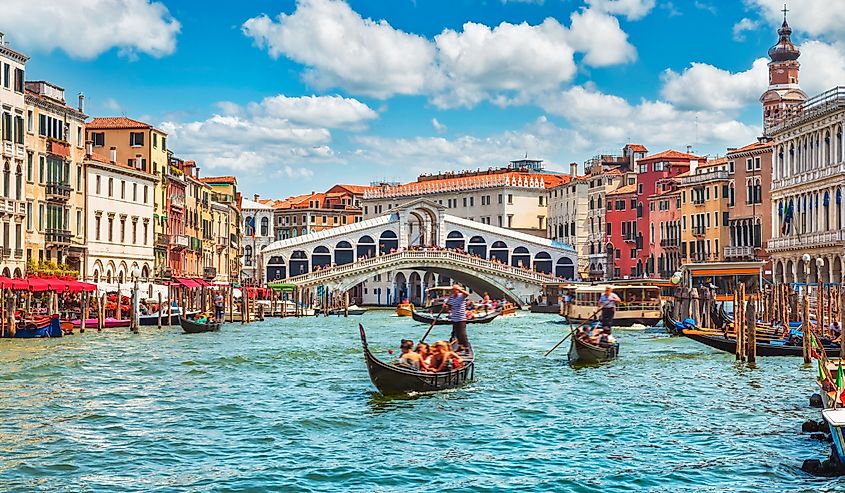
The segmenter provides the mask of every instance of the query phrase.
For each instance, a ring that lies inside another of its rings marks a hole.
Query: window
[[[113,178],[110,177],[108,180],[108,196],[111,197],[113,196]]]
[[[82,236],[83,226],[83,219],[82,210],[77,210],[76,213],[76,236]]]
[[[153,148],[157,148],[158,144],[158,135],[154,133],[152,133]]]
[[[761,159],[760,157],[756,157],[755,160],[754,169],[757,170],[761,169]]]
[[[125,199],[125,180],[121,180],[121,199]]]
[[[144,132],[130,132],[130,140],[129,145],[132,147],[140,147],[144,145]]]
[[[26,207],[26,212],[27,230],[31,231],[33,228],[33,203],[31,202],[27,202]]]
[[[105,143],[105,132],[91,132],[91,138],[94,147],[104,147]]]
[[[44,184],[45,178],[45,160],[44,156],[39,156],[39,182],[40,184]]]
[[[145,220],[143,227],[143,244],[146,245],[148,241],[148,224]]]
[[[728,164],[728,169],[729,173],[734,173],[735,169],[735,165],[734,161],[729,161]]]
[[[78,165],[77,164],[76,184],[76,188],[77,192],[82,192],[82,166]]]
[[[145,185],[143,191],[143,202],[145,205],[148,201],[148,187],[149,186]]]
[[[34,166],[33,159],[33,153],[28,151],[27,156],[27,181],[32,183],[33,179]]]
[[[15,116],[15,126],[14,131],[15,143],[20,144],[24,144],[24,121],[23,117],[19,116]]]
[[[513,196],[512,194],[508,194],[507,198],[508,202],[507,203],[508,205],[512,205],[513,203]]]
[[[474,206],[474,197],[469,197],[469,202],[471,207]]]
[[[108,231],[108,240],[109,242],[113,242],[113,218],[109,216],[108,221],[108,227],[107,225]]]
[[[120,241],[121,243],[125,243],[125,232],[126,220],[127,219],[123,218],[120,221]]]
[[[467,199],[465,196],[463,199],[463,206],[466,207],[467,207]]]
[[[25,74],[23,69],[15,68],[14,90],[19,93],[24,93],[24,88]]]
[[[38,231],[43,231],[44,223],[44,212],[45,214],[44,204],[39,204],[38,207]]]
[[[12,141],[12,114],[3,112],[2,117],[2,139],[8,141]]]
[[[137,221],[136,219],[132,221],[132,244],[137,244]]]
[[[10,88],[10,70],[11,66],[7,63],[3,63],[3,84],[6,89]]]
[[[503,194],[498,194],[498,204],[502,204],[503,202]]]
[[[132,198],[133,202],[137,202],[137,183],[133,183],[133,196]]]
[[[539,206],[543,206],[545,205],[544,200],[544,196],[540,195],[542,196],[539,196]]]
[[[163,135],[161,139],[162,143],[162,149],[167,149],[166,142],[166,137],[164,136]]]

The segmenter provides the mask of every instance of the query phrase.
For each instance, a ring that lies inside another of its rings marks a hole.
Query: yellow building
[[[45,81],[26,82],[27,131],[26,136],[27,149],[25,206],[21,201],[20,206],[25,207],[26,223],[26,259],[31,261],[31,270],[38,272],[37,261],[65,264],[85,278],[86,234],[85,222],[86,184],[84,124],[87,117],[83,112],[83,98],[80,94],[78,108],[71,108],[65,102],[64,89]],[[14,258],[21,263],[24,256],[19,223],[15,230]],[[22,169],[17,169],[15,175],[17,200],[21,199]],[[11,245],[5,240],[9,237],[8,224],[3,224],[4,246]],[[8,187],[9,178],[7,169],[5,178]]]
[[[688,172],[678,175],[678,188],[681,199],[681,263],[702,262],[718,262],[724,260],[724,248],[729,246],[729,212],[732,199],[729,186],[730,178],[728,172],[727,160],[723,158],[695,166]]]
[[[125,117],[100,117],[94,119],[86,125],[86,139],[92,142],[94,152],[109,157],[110,161],[125,163],[142,171],[150,172],[155,176],[154,211],[153,217],[155,257],[154,275],[160,279],[167,266],[167,248],[169,239],[167,235],[166,178],[168,165],[167,134],[149,124]]]
[[[219,282],[234,283],[239,281],[241,270],[240,242],[242,237],[241,232],[241,196],[237,189],[237,179],[233,176],[203,178],[202,181],[211,188],[211,235],[214,241],[214,247],[211,256],[212,266],[215,270],[215,281]]]

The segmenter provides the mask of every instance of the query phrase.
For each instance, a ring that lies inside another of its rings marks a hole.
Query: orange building
[[[259,200],[259,202],[270,206],[274,208],[274,218],[275,238],[279,240],[286,239],[358,222],[362,219],[360,202],[367,187],[352,185],[336,185],[325,192],[316,192],[295,196],[280,200]]]

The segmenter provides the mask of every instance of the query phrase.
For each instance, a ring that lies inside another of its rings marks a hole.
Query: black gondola
[[[725,336],[716,335],[710,332],[697,330],[683,329],[683,335],[693,340],[714,348],[731,354],[735,354],[736,346],[736,340]],[[777,340],[766,342],[756,342],[756,356],[803,356],[803,349],[801,345],[789,345],[783,340]],[[839,353],[839,345],[833,345],[825,344],[824,348],[828,357],[837,357]]]
[[[172,314],[162,314],[161,320],[162,326],[178,325],[181,317],[179,308],[174,308]],[[158,312],[152,314],[139,316],[139,324],[142,326],[158,326]],[[190,311],[185,313],[189,319],[199,313],[199,311]]]
[[[423,372],[404,367],[383,362],[374,356],[369,349],[363,325],[359,324],[360,335],[368,372],[372,382],[381,393],[387,395],[445,390],[457,387],[473,379],[474,375],[474,355],[471,348],[466,351],[456,351],[464,361],[464,366],[456,370],[445,372]]]
[[[184,318],[180,318],[180,324],[184,332],[190,334],[219,331],[222,324],[222,322],[201,323]]]
[[[618,357],[619,348],[619,344],[613,344],[607,347],[601,347],[585,342],[574,335],[571,338],[571,343],[568,358],[570,364],[594,364],[609,361]]]
[[[452,323],[445,314],[438,317],[438,315],[433,313],[418,312],[415,309],[411,311],[413,320],[421,323],[430,324],[434,321],[434,325],[450,325]],[[485,324],[490,322],[501,314],[501,310],[496,310],[486,313],[488,314],[476,316],[471,319],[467,320],[467,324]]]

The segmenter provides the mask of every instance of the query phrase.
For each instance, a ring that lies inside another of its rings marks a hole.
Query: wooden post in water
[[[105,309],[105,305],[106,295],[104,292],[100,297],[98,309],[98,332],[101,332],[104,327]]]
[[[158,292],[157,295],[157,302],[158,300],[157,308],[158,306],[157,315],[157,328],[160,329],[162,328],[162,297],[160,292]]]
[[[805,286],[803,297],[803,306],[802,315],[803,321],[802,325],[803,355],[804,364],[810,364],[810,352],[809,348],[810,344],[810,340],[809,335],[811,330],[810,317],[809,286]]]
[[[86,326],[86,322],[88,315],[90,293],[85,293],[81,295],[83,296],[83,301],[81,309],[80,320],[80,333],[84,333]]]
[[[344,317],[348,317],[349,298],[349,294],[348,291],[344,291]]]
[[[749,303],[749,308],[746,319],[747,319],[747,336],[746,340],[747,350],[747,359],[748,363],[756,363],[756,331],[757,309],[755,302]],[[756,295],[752,295],[752,300],[755,300]]]
[[[733,309],[734,321],[733,325],[735,340],[735,361],[742,361],[742,329],[741,329],[743,321],[739,289],[734,292],[733,301]]]

